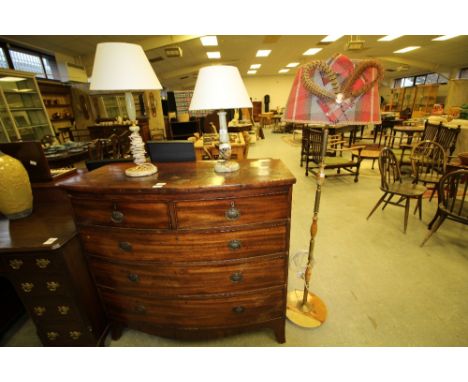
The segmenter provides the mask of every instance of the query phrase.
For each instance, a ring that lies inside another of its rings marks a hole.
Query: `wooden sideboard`
[[[214,161],[158,164],[158,174],[142,178],[127,178],[123,172],[130,164],[110,165],[61,183],[70,195],[81,240],[88,262],[107,314],[112,323],[112,338],[119,339],[122,327],[126,326],[152,334],[179,339],[195,339],[216,337],[259,328],[272,328],[279,343],[285,342],[285,321],[292,186],[296,179],[279,160],[239,160],[241,168],[236,173],[216,174],[213,169]],[[162,187],[154,188],[155,183],[164,183]]]
[[[39,338],[45,346],[95,346],[101,344],[105,338],[107,325],[105,317],[81,250],[75,227],[69,211],[62,203],[35,203],[33,214],[26,218],[10,221],[4,218],[0,218],[0,271],[13,285],[22,302],[36,326]]]

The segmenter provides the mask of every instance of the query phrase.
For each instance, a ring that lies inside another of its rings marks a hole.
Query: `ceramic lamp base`
[[[215,169],[214,167],[215,172],[221,173],[225,173],[232,172],[239,170],[240,166],[237,162],[229,160],[226,161],[222,160],[223,161],[218,161],[215,165]]]
[[[150,163],[145,163],[129,168],[125,170],[125,175],[129,177],[140,177],[149,176],[154,174],[158,172],[158,171],[157,167]]]
[[[297,325],[306,328],[313,328],[321,326],[326,319],[327,315],[327,308],[321,299],[317,296],[309,292],[308,295],[307,303],[303,305],[303,292],[292,291],[288,293],[287,300],[287,308],[286,315],[288,319]]]

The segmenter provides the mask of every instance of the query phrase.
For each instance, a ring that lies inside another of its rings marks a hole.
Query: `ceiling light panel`
[[[217,36],[204,36],[200,38],[200,39],[203,46],[218,46]]]
[[[247,74],[251,74],[252,75],[257,73],[257,70],[249,70],[248,69]]]
[[[221,55],[219,51],[215,51],[211,52],[207,52],[207,55],[209,59],[220,59],[221,57]]]
[[[443,35],[445,36],[440,36],[436,38],[432,39],[432,41],[444,41],[458,36],[460,35]]]
[[[298,66],[300,64],[297,62],[293,62],[288,64],[285,66],[288,68],[294,68]]]
[[[394,53],[406,53],[417,49],[421,47],[419,46],[410,46],[393,52]]]
[[[404,35],[388,35],[383,37],[379,39],[377,40],[379,41],[392,41],[397,39],[403,36]]]
[[[277,72],[280,73],[285,73],[289,72],[290,69],[281,69]]]
[[[329,35],[327,36],[320,41],[323,42],[332,42],[336,41],[342,37],[344,36],[342,35]]]
[[[304,51],[303,55],[308,56],[314,55],[322,50],[322,48],[312,48],[308,49],[305,53]]]
[[[272,50],[258,50],[256,54],[256,57],[268,57],[270,55],[271,51]]]
[[[252,64],[250,67],[250,69],[259,69],[261,66],[261,64]]]

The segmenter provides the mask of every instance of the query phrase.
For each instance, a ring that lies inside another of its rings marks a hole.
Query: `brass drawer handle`
[[[70,331],[69,334],[70,338],[72,338],[74,340],[78,340],[79,338],[82,334],[80,331]]]
[[[50,291],[55,292],[60,286],[60,284],[61,283],[52,281],[53,282],[46,282],[47,289]]]
[[[131,273],[128,275],[128,279],[132,282],[138,282],[139,280],[139,276],[137,274]]]
[[[38,259],[36,259],[36,263],[37,267],[42,268],[40,269],[48,268],[46,267],[50,264],[50,260],[42,258]]]
[[[138,313],[146,313],[146,307],[143,305],[138,305],[135,307],[135,311]]]
[[[69,306],[64,305],[61,305],[57,306],[57,309],[60,315],[68,315],[70,308]]]
[[[27,283],[21,283],[21,287],[23,291],[27,293],[31,292],[34,287],[34,285],[35,284],[31,283],[25,282]]]
[[[54,341],[55,340],[59,337],[59,334],[60,333],[52,331],[54,332],[48,332],[46,333],[47,337],[50,341]]]
[[[35,315],[40,316],[44,316],[42,315],[46,312],[46,308],[42,306],[35,306],[33,309]]]
[[[119,242],[118,245],[120,249],[126,252],[131,252],[133,248],[131,243],[127,242]]]
[[[230,279],[233,283],[241,282],[243,279],[243,277],[242,272],[235,272],[231,274]]]
[[[23,264],[23,261],[19,259],[14,259],[9,261],[9,264],[12,269],[17,270],[21,268]]]
[[[236,208],[235,203],[236,202],[231,202],[231,206],[230,207],[225,213],[225,215],[226,219],[231,220],[237,220],[240,216],[240,211]]]
[[[229,241],[228,245],[229,249],[233,250],[237,250],[241,248],[242,244],[240,240],[234,239],[236,240],[233,240]]]
[[[237,306],[233,308],[232,311],[237,314],[240,314],[244,312],[245,310],[246,309],[242,306]]]
[[[124,218],[124,214],[121,211],[115,210],[111,212],[111,220],[112,222],[117,224],[122,223]]]

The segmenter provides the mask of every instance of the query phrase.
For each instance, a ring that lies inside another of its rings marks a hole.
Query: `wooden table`
[[[401,134],[400,139],[400,144],[401,144],[405,134],[406,136],[407,134],[407,143],[410,144],[415,133],[422,133],[424,130],[424,126],[420,125],[416,126],[397,125],[392,128],[391,135],[390,139],[391,147],[394,147],[394,143],[396,136],[398,132]]]
[[[201,161],[205,153],[205,148],[214,157],[219,156],[219,151],[217,146],[220,142],[213,142],[212,144],[206,145],[203,144],[203,139],[198,139],[194,144],[195,150],[196,160]],[[236,137],[235,141],[231,140],[231,157],[234,159],[240,160],[244,159],[245,146],[246,144],[243,137],[242,133],[235,133],[229,135],[235,135]]]

